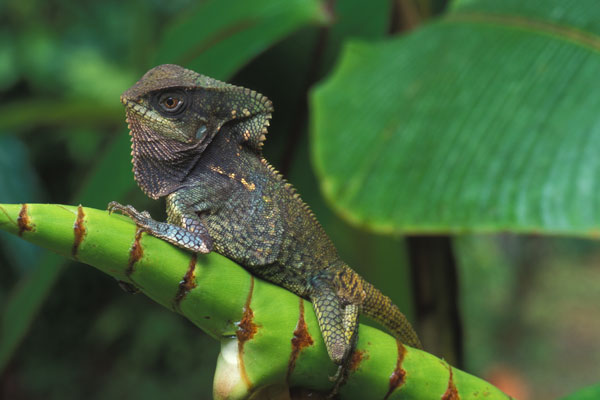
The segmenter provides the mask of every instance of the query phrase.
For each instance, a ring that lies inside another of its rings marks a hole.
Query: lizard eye
[[[184,97],[181,93],[163,93],[159,98],[158,103],[162,110],[168,113],[172,114],[177,112],[181,110],[185,104]]]

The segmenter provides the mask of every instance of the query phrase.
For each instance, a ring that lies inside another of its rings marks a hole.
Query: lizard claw
[[[334,386],[329,393],[326,398],[329,399],[334,399],[338,398],[339,391],[341,387],[345,384],[348,378],[349,371],[347,366],[345,362],[344,364],[338,366],[338,368],[334,376],[330,376],[329,379],[331,382],[335,382]]]
[[[119,203],[115,201],[112,201],[108,204],[107,209],[110,215],[111,214],[116,211],[123,213],[121,214],[129,215],[129,211],[134,210],[132,211],[137,211],[132,206],[128,205],[126,206]]]
[[[112,201],[108,204],[107,209],[108,213],[110,214],[119,206],[121,206],[121,204],[115,201]]]
[[[330,381],[334,382],[334,385],[327,397],[327,399],[336,399],[338,394],[341,387],[345,385],[350,375],[351,370],[350,366],[352,362],[352,356],[355,350],[358,339],[358,334],[354,333],[351,338],[350,343],[346,348],[339,364],[336,372],[334,376],[329,377]]]
[[[327,399],[336,399],[338,394],[341,387],[345,385],[349,377],[350,370],[351,354],[348,354],[340,365],[338,365],[338,368],[334,376],[330,376],[329,380],[335,384],[327,396]]]
[[[107,209],[110,215],[111,214],[116,211],[132,219],[138,227],[145,230],[149,230],[149,226],[148,222],[151,218],[150,214],[146,211],[141,212],[137,210],[131,205],[123,205],[115,201],[111,201],[108,205]]]

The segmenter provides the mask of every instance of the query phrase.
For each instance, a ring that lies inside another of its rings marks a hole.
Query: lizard
[[[263,157],[262,148],[274,109],[271,100],[256,91],[222,82],[176,65],[166,64],[151,69],[121,96],[131,137],[134,178],[143,192],[152,199],[166,198],[167,222],[156,221],[145,211],[141,212],[129,205],[111,202],[107,209],[129,216],[143,231],[192,252],[203,253],[214,251],[235,261],[254,275],[287,289],[312,303],[329,357],[338,367],[338,372],[331,379],[336,382],[333,393],[347,380],[349,361],[358,337],[358,316],[362,313],[382,324],[399,340],[412,347],[422,348],[417,335],[404,315],[390,299],[366,281],[341,260],[334,245],[314,215],[295,190]]]

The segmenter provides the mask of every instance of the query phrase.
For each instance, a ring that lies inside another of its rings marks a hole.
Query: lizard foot
[[[342,386],[345,385],[349,377],[351,369],[350,367],[352,362],[352,356],[356,348],[358,340],[358,332],[355,332],[351,337],[349,345],[347,346],[340,364],[339,364],[335,376],[329,377],[330,381],[334,382],[334,385],[332,389],[327,398],[330,399],[337,399],[339,391]]]
[[[149,213],[145,211],[140,212],[130,205],[123,205],[115,201],[113,201],[108,204],[107,210],[108,208],[109,215],[116,211],[131,218],[136,224],[140,228],[146,230],[150,230],[149,221],[151,221],[151,217]]]
[[[328,378],[330,381],[334,382],[334,385],[330,392],[327,396],[327,399],[334,399],[338,398],[338,394],[341,387],[347,382],[349,375],[349,362],[345,361],[343,364],[339,365],[335,375]],[[350,358],[348,356],[348,361]]]
[[[139,229],[151,235],[164,240],[179,247],[193,252],[206,254],[212,250],[212,240],[204,228],[199,222],[189,219],[185,219],[186,227],[166,223],[153,220],[147,211],[140,212],[130,205],[123,205],[114,201],[108,204],[108,209],[109,213],[116,211],[127,216],[132,219]]]

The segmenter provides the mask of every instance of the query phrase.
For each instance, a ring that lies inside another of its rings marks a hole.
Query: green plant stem
[[[0,205],[0,228],[62,255],[93,266],[116,279],[132,284],[158,303],[183,315],[222,344],[215,380],[214,394],[217,399],[244,399],[266,387],[274,387],[287,392],[287,387],[300,387],[324,393],[332,386],[327,377],[335,373],[336,367],[328,358],[310,303],[279,287],[255,278],[235,263],[215,253],[196,256],[138,231],[128,218],[95,209],[69,206],[28,204],[24,205]],[[453,399],[457,393],[461,399],[479,398],[484,394],[486,399],[505,399],[509,397],[487,382],[451,367],[443,361],[425,352],[404,346],[382,331],[361,324],[359,341],[349,381],[341,390],[342,399]]]

